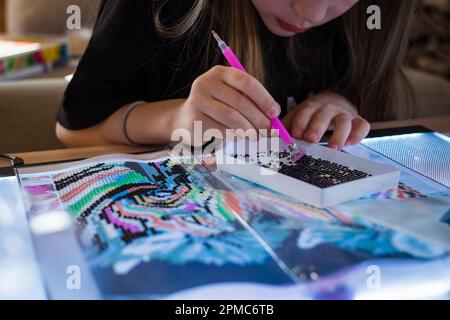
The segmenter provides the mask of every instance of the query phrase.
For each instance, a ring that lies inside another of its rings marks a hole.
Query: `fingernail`
[[[316,142],[318,142],[319,139],[317,134],[313,133],[314,132],[310,132],[306,134],[306,138],[311,141]]]
[[[272,119],[276,118],[280,115],[281,111],[281,110],[280,106],[276,105],[274,105],[271,109],[269,113],[270,118]]]
[[[299,139],[301,139],[303,136],[303,132],[299,129],[295,129],[293,134],[294,136],[295,137]]]
[[[328,147],[335,150],[339,150],[339,146],[335,144],[329,144]]]

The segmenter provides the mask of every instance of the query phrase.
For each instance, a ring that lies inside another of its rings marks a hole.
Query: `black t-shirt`
[[[207,37],[211,36],[207,30],[196,32],[193,39],[181,40],[164,39],[157,32],[154,27],[152,0],[103,0],[101,4],[99,14],[92,38],[65,93],[63,102],[57,116],[58,122],[68,129],[77,130],[92,126],[104,120],[123,106],[136,101],[152,102],[171,99],[188,98],[192,82],[209,68],[204,62],[205,45]],[[311,89],[306,76],[293,71],[288,61],[287,52],[288,39],[273,35],[259,19],[267,74],[266,88],[280,104],[285,115],[287,98],[292,96],[299,102],[305,99]],[[178,19],[189,10],[189,1],[170,0],[168,11],[170,15],[167,20]],[[216,54],[222,54],[217,49]]]

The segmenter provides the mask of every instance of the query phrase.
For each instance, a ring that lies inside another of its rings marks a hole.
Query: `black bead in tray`
[[[365,178],[371,175],[358,170],[354,170],[346,166],[331,162],[327,160],[317,159],[311,156],[305,155],[294,163],[282,163],[278,172],[291,177],[316,186],[321,188],[325,188],[347,182]]]

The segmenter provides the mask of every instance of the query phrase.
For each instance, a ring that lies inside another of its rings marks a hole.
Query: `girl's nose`
[[[293,5],[293,9],[296,14],[304,20],[301,24],[315,24],[319,23],[325,19],[329,6],[329,0],[294,0]]]

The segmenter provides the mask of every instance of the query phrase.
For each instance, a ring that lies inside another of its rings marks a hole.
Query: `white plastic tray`
[[[217,152],[217,159],[218,169],[254,182],[319,208],[326,208],[346,201],[397,187],[399,182],[400,171],[396,169],[315,144],[311,144],[301,141],[296,141],[297,145],[313,158],[325,160],[348,167],[353,170],[358,170],[371,175],[367,177],[323,188],[314,185],[278,172],[279,168],[267,168],[257,164],[257,159],[253,157],[241,160],[240,155],[244,155],[255,150],[267,151],[267,144],[270,148],[270,139],[260,139],[258,143],[242,140],[236,143],[229,143],[221,150]],[[287,150],[286,145],[280,142],[279,150]]]

